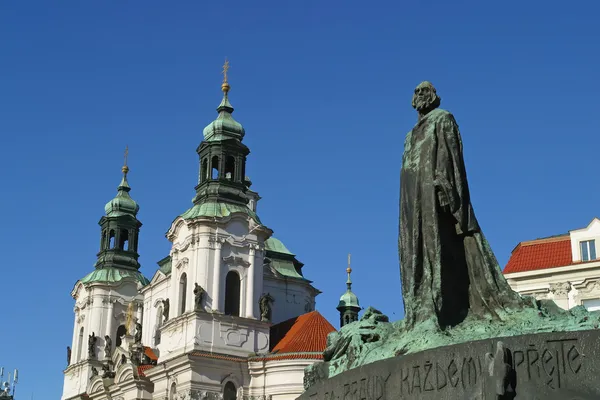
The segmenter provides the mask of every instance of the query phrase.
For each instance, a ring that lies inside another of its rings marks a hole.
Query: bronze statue
[[[105,347],[104,349],[105,353],[105,357],[106,359],[110,359],[111,358],[112,350],[112,340],[109,335],[105,335]]]
[[[170,303],[168,298],[162,301],[163,305],[163,318],[164,322],[168,321],[169,317],[169,313]]]
[[[91,360],[92,359],[96,358],[96,355],[95,346],[98,338],[96,337],[94,332],[92,332],[88,339],[88,356]]]
[[[472,207],[463,156],[462,142],[458,126],[452,114],[439,108],[441,100],[432,84],[424,81],[415,89],[412,104],[418,113],[418,122],[406,137],[401,171],[399,249],[402,284],[405,312],[405,327],[410,328],[416,323],[429,321],[439,328],[456,325],[469,316],[499,318],[498,311],[520,304],[520,296],[511,290],[500,270],[498,263],[479,226]]]
[[[272,315],[272,308],[271,303],[274,302],[274,298],[268,293],[266,293],[261,296],[259,300],[259,308],[261,316],[261,321],[271,321]]]
[[[136,331],[134,336],[134,340],[136,344],[137,344],[141,343],[142,339],[142,325],[138,322],[137,321],[135,325],[136,327]]]
[[[206,293],[202,286],[198,285],[198,283],[195,283],[195,287],[193,291],[195,298],[195,310],[202,310],[202,303],[205,293]]]
[[[69,366],[71,362],[71,357],[72,351],[70,347],[71,346],[67,346],[67,366]]]
[[[103,364],[102,369],[103,372],[102,377],[104,379],[110,378],[114,378],[115,376],[115,372],[112,372],[109,364]]]

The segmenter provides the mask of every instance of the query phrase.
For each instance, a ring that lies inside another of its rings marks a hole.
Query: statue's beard
[[[425,111],[431,108],[433,101],[429,98],[423,98],[417,97],[415,101],[415,108],[418,112]]]

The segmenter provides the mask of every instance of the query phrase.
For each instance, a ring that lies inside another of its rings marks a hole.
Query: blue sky
[[[317,309],[337,325],[336,301],[345,289],[346,254],[352,252],[354,288],[364,306],[375,305],[395,320],[402,316],[397,246],[399,172],[404,137],[417,118],[410,105],[412,89],[422,80],[432,80],[442,98],[442,106],[455,114],[462,131],[466,163],[476,215],[502,266],[516,243],[585,226],[598,213],[598,124],[595,118],[600,90],[596,2],[454,1],[405,2],[393,1],[212,2],[196,1],[0,1],[0,171],[2,177],[1,218],[3,327],[0,331],[0,363],[8,368],[20,367],[19,398],[60,398],[66,346],[71,344],[74,305],[70,293],[75,282],[92,270],[99,244],[99,222],[105,204],[116,193],[125,145],[129,146],[131,196],[140,203],[142,227],[140,242],[142,271],[151,278],[158,260],[168,254],[169,244],[164,235],[172,220],[190,206],[199,167],[195,150],[220,101],[220,69],[226,56],[230,61],[231,102],[247,132],[245,142],[251,150],[247,171],[262,198],[258,210],[261,218],[305,265],[304,272],[324,294],[318,296]]]

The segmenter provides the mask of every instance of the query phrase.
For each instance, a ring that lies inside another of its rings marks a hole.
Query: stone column
[[[74,364],[80,360],[76,360],[77,356],[77,353],[76,348],[79,335],[79,325],[78,321],[79,317],[79,310],[78,308],[74,308],[74,322],[73,335],[71,349],[71,360],[70,364]]]
[[[256,247],[251,244],[249,250],[249,265],[247,273],[247,279],[246,286],[247,284],[246,297],[246,312],[245,314],[246,318],[255,318],[254,313],[255,295],[254,297],[255,279],[255,263]]]
[[[221,276],[222,262],[221,255],[222,243],[218,238],[214,242],[215,249],[214,256],[215,254],[213,272],[212,303],[212,309],[216,311],[220,312],[222,311],[221,304],[221,296],[220,292],[221,282]]]
[[[136,309],[136,314],[137,322],[141,324],[142,324],[142,320],[143,316],[142,311],[143,313],[143,302],[139,302],[141,303],[136,303],[137,311]],[[135,329],[134,330],[135,332]]]
[[[114,300],[109,297],[107,298],[108,306],[107,312],[106,327],[106,335],[110,336],[113,341],[113,343],[116,343],[116,338],[113,337],[113,324],[114,316],[113,312],[114,308]]]

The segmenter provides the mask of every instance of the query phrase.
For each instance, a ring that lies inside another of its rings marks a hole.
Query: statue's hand
[[[449,211],[450,205],[448,198],[445,193],[441,190],[439,190],[437,191],[438,203],[439,205],[443,210],[448,211]]]

